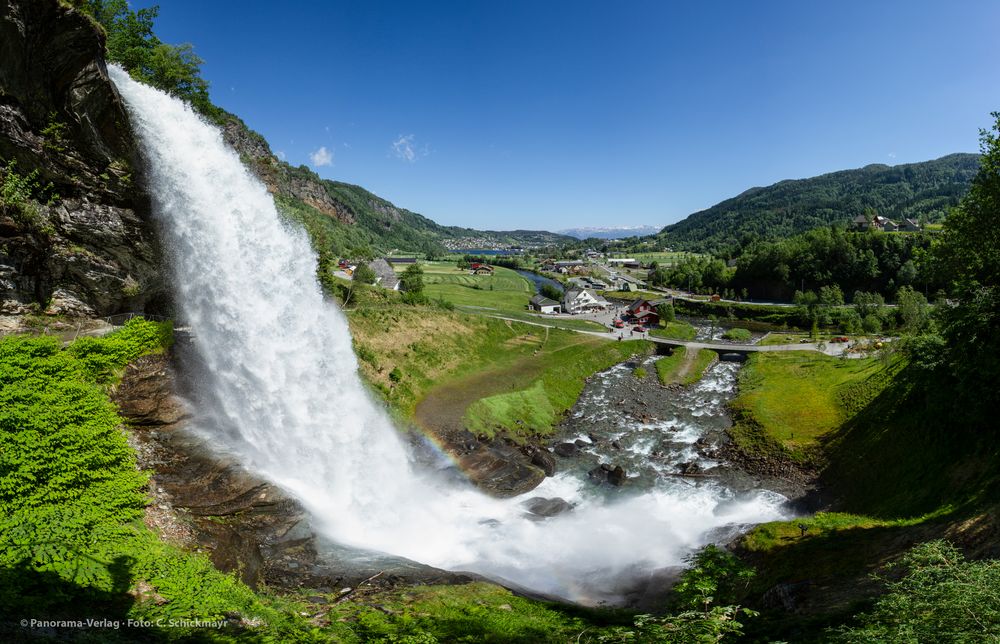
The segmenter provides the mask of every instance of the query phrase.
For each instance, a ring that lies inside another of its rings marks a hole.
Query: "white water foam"
[[[298,497],[330,537],[343,544],[394,554],[442,568],[473,571],[580,602],[614,601],[613,579],[678,564],[716,528],[780,518],[782,497],[764,492],[737,497],[726,490],[674,485],[613,501],[585,493],[583,480],[549,479],[533,496],[556,491],[577,506],[573,512],[543,521],[526,520],[519,499],[495,500],[471,488],[445,484],[420,471],[381,406],[371,399],[360,380],[346,319],[335,305],[325,300],[315,277],[316,258],[304,233],[283,220],[263,185],[249,173],[215,127],[206,123],[181,101],[136,82],[118,68],[109,71],[126,103],[146,161],[150,192],[169,258],[181,317],[192,327],[195,349],[208,369],[202,387],[213,402],[205,412],[213,417],[211,439],[252,469]]]

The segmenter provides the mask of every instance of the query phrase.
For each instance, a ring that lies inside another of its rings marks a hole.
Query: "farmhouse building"
[[[588,289],[570,289],[565,292],[563,300],[563,310],[568,313],[575,314],[581,313],[589,311],[602,310],[607,308],[611,305],[607,300]]]
[[[368,264],[369,268],[375,273],[376,277],[375,284],[388,290],[399,290],[400,281],[393,269],[385,259],[380,258],[373,261]]]
[[[639,298],[632,302],[627,309],[627,315],[639,323],[649,326],[655,326],[659,324],[660,318],[657,307],[662,304],[672,303],[672,298],[649,299]]]
[[[530,301],[530,307],[534,310],[542,313],[553,314],[561,312],[561,305],[556,301],[550,299],[542,295],[534,295]]]

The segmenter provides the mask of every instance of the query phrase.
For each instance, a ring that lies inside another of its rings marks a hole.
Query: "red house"
[[[627,315],[637,322],[647,326],[655,326],[659,324],[660,318],[656,307],[664,303],[670,303],[671,299],[667,298],[651,300],[640,298],[632,302],[627,309]]]

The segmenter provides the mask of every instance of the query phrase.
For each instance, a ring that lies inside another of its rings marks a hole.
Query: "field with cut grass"
[[[884,365],[876,358],[847,360],[812,352],[792,352],[754,353],[739,375],[739,395],[729,404],[737,417],[732,433],[738,445],[745,450],[753,452],[776,447],[798,461],[808,460],[818,446],[819,439],[842,424],[850,416],[851,400],[841,395],[845,388],[864,381],[882,370]]]
[[[526,279],[513,270],[496,266],[493,275],[471,275],[468,270],[459,270],[455,264],[447,262],[424,262],[420,264],[424,271],[424,293],[432,299],[440,299],[458,306],[471,306],[489,308],[504,311],[524,311],[528,305],[530,297],[535,293],[533,285]]]

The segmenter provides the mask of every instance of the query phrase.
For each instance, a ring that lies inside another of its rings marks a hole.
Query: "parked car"
[[[613,323],[615,328],[622,328],[625,326],[624,325],[623,321],[619,319],[615,319]]]
[[[831,342],[836,343],[845,343],[849,342],[849,338],[845,336],[832,337]]]
[[[642,325],[636,325],[633,327],[633,331],[640,332],[645,332],[646,328]]]

